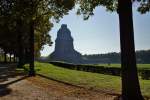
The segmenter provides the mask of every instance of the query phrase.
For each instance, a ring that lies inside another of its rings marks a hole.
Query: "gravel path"
[[[35,76],[37,77],[33,77],[27,78],[25,79],[12,84],[7,87],[8,90],[10,90],[10,92],[8,92],[8,94],[1,96],[0,95],[0,100],[113,100],[114,98],[114,96],[104,94],[99,92],[88,90],[81,88],[69,85],[68,85],[54,81],[40,77],[41,76]]]

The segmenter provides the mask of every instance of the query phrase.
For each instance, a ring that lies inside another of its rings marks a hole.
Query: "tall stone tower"
[[[57,33],[57,37],[55,41],[55,48],[54,52],[50,55],[51,60],[54,61],[63,61],[71,63],[77,63],[77,64],[82,62],[82,55],[74,49],[73,40],[73,38],[72,38],[70,30],[68,29],[66,24],[62,24],[60,29],[59,29]]]

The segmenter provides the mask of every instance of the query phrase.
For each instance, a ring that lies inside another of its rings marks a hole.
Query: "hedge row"
[[[71,69],[74,70],[84,71],[89,72],[98,73],[111,75],[120,76],[121,74],[121,68],[111,67],[100,66],[92,65],[77,65],[69,63],[59,62],[50,62],[51,64],[65,68]],[[142,79],[150,79],[150,69],[140,69],[138,70],[140,77],[141,75]]]
[[[142,79],[150,80],[148,79],[150,79],[150,69],[142,69],[138,70],[138,71]]]

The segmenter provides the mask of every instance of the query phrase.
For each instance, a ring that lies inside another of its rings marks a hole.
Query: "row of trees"
[[[17,62],[17,57],[15,57],[15,56],[11,54],[7,54],[2,50],[0,48],[0,63],[2,63],[13,62],[13,63]]]
[[[65,14],[67,14],[68,10],[74,5],[69,5],[63,1],[57,0],[1,0],[0,3],[0,48],[4,50],[5,54],[13,54],[13,55],[18,57],[19,61],[18,66],[20,67],[25,63],[29,63],[30,65],[30,70],[29,75],[35,75],[34,68],[34,57],[40,56],[40,51],[43,47],[43,45],[47,44],[51,45],[52,43],[50,37],[48,33],[52,27],[53,25],[50,20],[51,18],[58,20]]]
[[[119,53],[113,52],[111,53],[101,54],[97,54],[83,55],[83,58],[88,61],[90,62],[88,63],[121,63],[120,57],[121,59],[121,54]],[[136,51],[136,55],[137,63],[147,63],[145,64],[150,63],[150,58],[149,60],[150,54],[150,50],[139,50],[141,51]]]
[[[51,26],[50,21],[49,19],[53,17],[53,18],[58,19],[61,17],[74,7],[74,6],[76,2],[79,7],[79,9],[77,14],[82,14],[84,15],[84,19],[88,19],[90,17],[89,16],[93,15],[93,10],[98,6],[104,6],[110,11],[117,11],[119,17],[120,27],[120,34],[121,54],[122,76],[122,96],[123,100],[133,100],[133,96],[135,100],[143,100],[141,93],[137,74],[136,59],[135,55],[134,38],[133,22],[132,15],[132,5],[134,2],[139,3],[139,5],[138,10],[142,13],[144,13],[150,10],[150,0],[137,0],[139,1],[131,0],[1,0],[0,3],[0,41],[0,47],[6,52],[12,53],[19,57],[19,62],[21,63],[23,58],[28,55],[29,55],[30,71],[30,75],[34,75],[34,51],[36,50],[34,47],[34,43],[37,47],[37,51],[42,48],[43,44],[47,43],[51,40],[50,39],[47,33]]]

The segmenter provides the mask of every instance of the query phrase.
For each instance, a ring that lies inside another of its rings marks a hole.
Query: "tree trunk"
[[[11,53],[9,56],[9,62],[11,62]]]
[[[144,100],[141,94],[139,83],[137,71],[136,60],[135,50],[134,39],[133,21],[132,16],[132,4],[131,0],[118,0],[118,10],[120,25],[120,35],[121,53],[121,59],[122,77],[122,96],[123,100]]]
[[[34,63],[34,21],[32,20],[30,24],[30,37],[29,41],[30,51],[30,67],[29,65],[30,69],[29,72],[29,76],[35,76]]]
[[[14,54],[13,61],[15,64],[16,60],[16,55]]]
[[[5,50],[4,53],[4,63],[7,63],[7,54]]]
[[[21,26],[22,28],[22,23],[21,19],[19,19],[17,20],[17,24],[18,30],[17,28],[18,36],[18,52],[19,50],[18,59],[19,57],[18,67],[21,68],[23,67],[23,50],[22,37]]]

